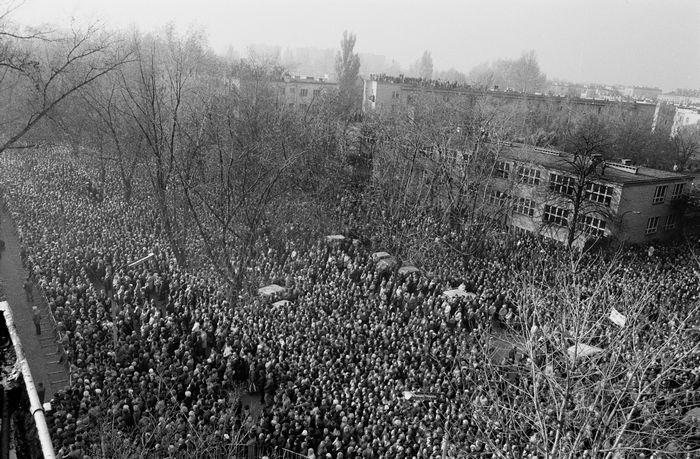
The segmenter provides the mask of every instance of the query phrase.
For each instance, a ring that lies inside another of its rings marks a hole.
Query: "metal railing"
[[[21,342],[15,326],[13,316],[8,302],[4,301],[0,303],[0,310],[4,316],[6,323],[15,351],[17,362],[21,369],[26,392],[28,396],[30,404],[30,411],[34,419],[37,432],[43,455],[45,459],[54,459],[55,455],[52,442],[46,421],[43,406],[39,398],[31,373],[28,363],[23,353]]]

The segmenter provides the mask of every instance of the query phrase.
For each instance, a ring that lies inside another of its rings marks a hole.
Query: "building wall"
[[[363,108],[365,112],[371,111],[390,112],[409,103],[409,98],[424,95],[436,97],[445,102],[459,98],[474,99],[486,97],[508,104],[524,103],[533,108],[547,108],[553,112],[563,110],[567,111],[571,115],[615,114],[619,111],[635,113],[647,118],[650,127],[653,120],[656,107],[654,103],[623,102],[562,97],[513,92],[484,91],[473,89],[460,89],[456,90],[418,86],[406,84],[372,80],[366,79],[364,83],[363,94]],[[374,95],[374,103],[369,99]]]
[[[588,209],[588,215],[606,221],[605,235],[619,238],[628,242],[641,243],[674,237],[682,226],[682,199],[671,199],[676,184],[684,184],[683,194],[689,192],[690,182],[686,179],[680,178],[675,180],[653,181],[640,184],[622,184],[594,179],[594,183],[602,184],[612,188],[612,197],[609,207],[601,204]],[[505,157],[501,159],[510,165],[510,177],[506,179],[495,178],[493,188],[506,193],[513,197],[522,197],[535,201],[535,210],[532,217],[512,211],[512,204],[508,224],[532,232],[565,242],[568,235],[567,228],[546,224],[543,220],[544,209],[547,204],[571,210],[571,202],[565,198],[559,199],[557,193],[549,190],[550,173],[568,175],[564,172],[530,163],[511,160]],[[540,170],[540,186],[517,183],[517,168],[520,164]],[[657,186],[667,186],[663,202],[654,205],[654,198]],[[658,217],[657,232],[646,234],[648,220],[653,217]],[[674,228],[665,228],[666,218],[670,215],[677,215]],[[584,235],[577,235],[576,244],[583,244],[586,239]]]
[[[683,180],[633,185],[627,185],[622,188],[622,197],[617,214],[619,222],[621,239],[635,243],[641,243],[661,239],[667,239],[675,236],[682,225],[682,207],[678,204],[682,201],[670,199],[675,184],[684,183],[684,193],[689,191],[690,183]],[[653,204],[655,190],[661,185],[668,186],[663,203]],[[646,234],[648,220],[653,217],[659,217],[657,232],[650,234]],[[676,227],[672,229],[665,229],[664,225],[666,217],[673,214],[677,215]]]
[[[363,95],[362,108],[363,112],[370,112],[376,110],[376,100],[377,82],[370,80],[364,80],[363,85]]]
[[[658,96],[658,100],[662,102],[667,103],[678,105],[693,106],[700,106],[700,97],[684,96],[673,94],[663,94]]]
[[[630,87],[625,89],[625,95],[632,98],[639,99],[646,99],[653,100],[657,98],[662,93],[661,89],[657,88],[634,87]]]
[[[686,126],[695,125],[700,123],[700,109],[688,108],[677,108],[673,119],[673,123],[671,129],[671,135],[675,136],[682,127]]]
[[[540,233],[563,242],[567,241],[568,229],[544,223],[543,217],[546,205],[552,205],[572,211],[571,206],[571,201],[554,192],[549,189],[550,174],[563,174],[559,171],[538,166],[531,164],[527,164],[528,167],[538,167],[541,175],[541,181],[539,186],[531,185],[517,184],[511,187],[514,196],[530,199],[535,202],[535,211],[532,217],[517,213],[513,213],[510,224],[531,232]],[[617,214],[622,198],[622,189],[619,185],[600,181],[594,181],[611,187],[613,192],[611,202],[609,206],[601,204],[587,210],[587,215],[606,221],[605,236],[614,235],[617,229],[608,216]],[[582,244],[586,238],[578,235],[577,243]],[[510,166],[514,168],[523,163],[515,162]]]
[[[279,92],[280,100],[288,106],[293,107],[306,107],[325,92],[338,88],[336,83],[323,82],[319,81],[291,80],[276,83]]]

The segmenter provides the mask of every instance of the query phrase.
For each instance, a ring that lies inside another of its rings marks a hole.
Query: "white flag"
[[[625,316],[619,312],[613,307],[611,310],[610,315],[609,317],[611,321],[621,327],[624,327],[626,323],[626,316]]]

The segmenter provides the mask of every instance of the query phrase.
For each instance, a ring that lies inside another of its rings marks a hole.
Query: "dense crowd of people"
[[[95,182],[85,162],[56,151],[51,155],[24,152],[1,157],[0,186],[23,243],[32,280],[41,288],[55,317],[70,366],[71,385],[52,399],[51,432],[59,457],[83,457],[95,454],[108,426],[136,442],[137,437],[156,456],[197,455],[197,440],[205,431],[222,443],[234,442],[241,431],[265,452],[287,450],[315,458],[423,458],[499,451],[502,457],[539,457],[543,441],[533,425],[517,429],[498,417],[508,395],[511,408],[526,414],[548,400],[523,396],[532,383],[515,371],[506,371],[507,380],[495,376],[503,362],[514,369],[528,357],[511,345],[503,354],[491,353],[492,336],[519,329],[519,321],[547,330],[550,308],[525,317],[521,312],[525,274],[542,280],[541,290],[551,297],[558,269],[567,266],[568,252],[532,236],[509,237],[474,252],[472,242],[426,218],[406,218],[402,225],[419,225],[433,242],[420,271],[404,274],[372,254],[381,248],[350,234],[335,243],[317,237],[276,243],[262,238],[249,273],[262,285],[275,283],[285,288],[285,293],[265,297],[249,291],[232,298],[209,269],[181,269],[161,234],[162,229],[147,199],[122,200],[117,180],[107,179],[100,193],[88,193],[77,184]],[[700,323],[697,307],[700,294],[697,259],[687,245],[658,246],[652,257],[643,249],[631,247],[617,253],[613,263],[592,263],[570,275],[587,298],[634,299],[640,286],[649,286],[649,295],[638,294],[651,325],[636,331],[623,352],[634,353],[642,341],[661,349],[664,356],[651,360],[646,377],[661,377],[655,386],[664,409],[682,413],[700,404],[700,357],[697,340],[669,339],[680,325],[691,329]],[[614,324],[597,322],[595,328],[603,331],[594,343],[603,348],[614,345]],[[240,403],[241,390],[260,398],[260,412],[255,416]],[[590,449],[596,438],[596,425],[586,425],[582,445]],[[155,257],[139,266],[128,266],[151,251]],[[668,370],[668,356],[676,356],[681,364]],[[665,448],[667,444],[640,444],[640,449]],[[596,308],[605,315],[608,304]]]
[[[439,79],[428,79],[420,77],[410,77],[402,75],[396,76],[384,74],[371,74],[369,78],[373,81],[398,84],[405,84],[435,89],[444,89],[446,90],[461,89],[465,90],[472,89],[472,85],[464,82],[454,81],[450,81]]]

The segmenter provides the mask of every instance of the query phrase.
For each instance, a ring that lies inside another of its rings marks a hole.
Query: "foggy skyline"
[[[386,56],[388,62],[395,58],[405,69],[426,50],[431,51],[436,70],[456,69],[465,73],[478,64],[503,58],[517,58],[524,50],[535,50],[542,70],[549,79],[563,79],[575,82],[657,86],[667,91],[677,88],[700,88],[700,2],[691,0],[650,1],[594,0],[459,1],[455,0],[419,1],[380,1],[359,0],[354,2],[311,0],[292,2],[280,0],[190,1],[149,1],[27,0],[12,16],[18,24],[34,26],[50,23],[66,27],[73,17],[79,25],[99,20],[110,28],[121,29],[135,26],[142,31],[155,30],[170,22],[183,31],[192,27],[203,28],[213,49],[223,54],[230,46],[243,55],[250,44],[268,44],[284,48],[308,47],[337,49],[344,29],[357,34],[357,52]]]

